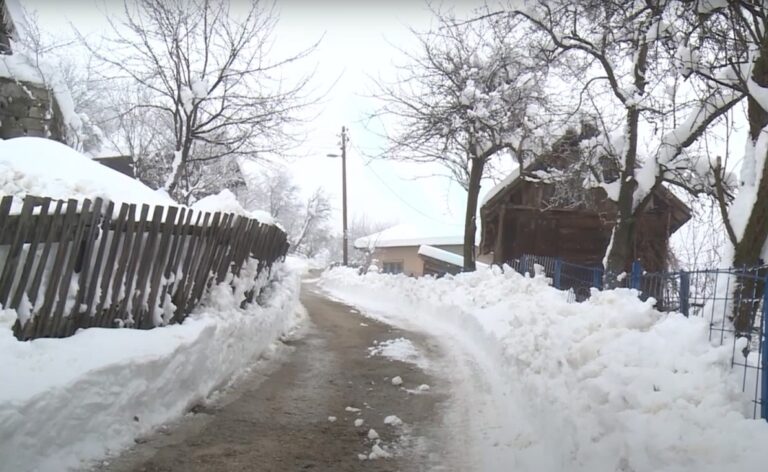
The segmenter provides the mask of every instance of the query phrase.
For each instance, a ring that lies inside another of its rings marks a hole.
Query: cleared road
[[[462,470],[457,467],[443,421],[447,386],[415,365],[368,354],[368,348],[389,339],[406,337],[428,358],[439,358],[435,345],[417,333],[405,332],[361,316],[354,310],[315,293],[311,286],[305,285],[301,299],[311,319],[300,338],[284,341],[282,361],[263,362],[232,390],[207,406],[198,408],[184,419],[141,441],[135,448],[96,469],[108,471],[324,471],[427,471]],[[376,442],[368,437],[370,427],[380,435],[379,445],[394,453],[391,458],[361,460],[359,454],[370,455]],[[401,426],[385,425],[383,419],[389,415],[396,415],[405,423]],[[391,378],[401,376],[404,382],[401,386],[392,385]],[[414,392],[421,383],[432,387],[426,392]],[[354,424],[358,418],[363,420],[362,427]],[[348,411],[347,407],[356,408],[361,411]]]

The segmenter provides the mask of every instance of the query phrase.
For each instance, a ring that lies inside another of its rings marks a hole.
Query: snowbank
[[[134,439],[181,415],[191,406],[206,399],[212,392],[225,386],[262,354],[268,352],[273,342],[300,320],[298,297],[300,272],[284,264],[275,264],[271,282],[264,288],[264,306],[253,305],[239,309],[240,294],[233,295],[229,283],[215,287],[205,303],[182,324],[148,330],[90,328],[64,339],[41,339],[19,343],[12,335],[10,327],[17,314],[9,310],[0,312],[0,471],[59,471],[83,467],[84,463],[129,446]]]
[[[710,346],[706,320],[656,312],[650,303],[638,301],[635,292],[625,289],[594,293],[589,302],[568,303],[566,294],[548,286],[546,278],[525,278],[512,270],[503,272],[497,267],[452,277],[411,279],[407,277],[371,273],[361,276],[342,267],[325,273],[320,285],[331,294],[393,324],[420,328],[444,342],[447,350],[460,348],[471,353],[485,372],[486,385],[480,390],[494,392],[493,405],[475,442],[490,442],[483,455],[497,455],[497,462],[489,461],[480,470],[593,471],[763,471],[768,460],[768,423],[751,419],[751,399],[740,391],[740,376],[730,365],[731,348]],[[477,406],[490,402],[477,400]]]
[[[120,203],[145,203],[155,205],[177,205],[167,194],[155,191],[140,182],[100,164],[75,150],[59,142],[43,138],[24,137],[0,141],[0,195],[11,195],[19,197],[30,195],[50,197],[56,199],[93,199],[99,197],[115,202],[118,209]],[[15,204],[20,205],[21,199],[15,199]]]
[[[119,212],[120,204],[127,203],[182,207],[164,191],[151,189],[139,181],[107,167],[93,160],[89,157],[59,142],[42,138],[24,137],[0,141],[0,196],[7,195],[22,197],[29,195],[48,197],[55,199],[74,199],[79,200],[101,198],[115,202],[115,215]],[[218,194],[205,197],[192,206],[192,210],[207,212],[221,211],[256,219],[263,224],[276,224],[274,219],[269,213],[262,211],[247,211],[241,206],[232,192],[226,188]],[[12,212],[20,212],[22,201],[20,197],[13,202]]]
[[[208,212],[212,212],[221,211],[240,215],[255,219],[264,224],[276,225],[276,221],[268,212],[256,210],[257,211],[248,211],[243,208],[238,201],[236,196],[229,189],[224,189],[218,194],[205,197],[201,199],[192,205],[193,210]]]

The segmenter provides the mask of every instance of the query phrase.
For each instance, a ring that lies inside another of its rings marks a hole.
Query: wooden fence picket
[[[24,325],[18,319],[13,328],[14,335],[20,340],[69,336],[81,328],[126,326],[143,329],[184,320],[214,284],[224,283],[231,275],[238,277],[252,258],[258,258],[257,275],[287,251],[285,233],[273,226],[231,213],[193,211],[186,208],[122,204],[115,216],[115,204],[98,198],[93,201],[56,200],[31,196],[24,197],[20,210],[14,210],[14,197],[6,196],[0,199],[0,244],[7,248],[0,262],[0,303],[9,308],[25,310],[29,314]],[[252,289],[242,302],[243,306],[257,295]],[[171,318],[160,313],[170,313],[166,303],[174,303]]]
[[[64,319],[64,311],[69,298],[70,286],[80,249],[80,245],[90,213],[91,201],[87,199],[84,200],[76,221],[74,229],[64,243],[67,247],[65,249],[67,254],[66,263],[63,267],[58,299],[53,309],[51,332],[50,336],[56,336],[63,330],[62,326],[67,322]]]
[[[0,303],[4,306],[8,306],[8,301],[14,281],[16,273],[16,268],[22,255],[27,229],[30,225],[35,202],[35,198],[25,198],[22,207],[21,212],[18,216],[16,222],[16,230],[13,236],[12,242],[7,253],[4,267],[0,274]]]
[[[46,222],[51,201],[51,199],[39,199],[40,211],[37,217],[37,222],[33,225],[26,259],[22,267],[22,270],[16,290],[11,301],[10,308],[15,309],[20,307],[23,298],[28,292],[27,285],[35,263],[38,245],[45,237]]]
[[[69,246],[69,230],[76,224],[78,203],[76,199],[68,199],[65,215],[61,226],[54,224],[58,236],[57,241],[57,249],[52,268],[47,280],[47,286],[44,292],[44,299],[42,307],[36,318],[39,318],[40,330],[36,335],[38,336],[42,335],[48,337],[52,336],[52,313],[58,293],[58,289],[60,284]]]
[[[94,304],[96,292],[102,271],[104,255],[109,241],[109,230],[112,219],[112,213],[114,209],[114,203],[110,201],[105,208],[101,208],[92,225],[88,246],[85,251],[91,254],[86,261],[89,267],[88,276],[83,286],[84,294],[80,301],[81,304],[85,305],[85,309],[79,311],[74,329],[85,328],[93,325],[97,315],[92,311]],[[95,258],[91,264],[90,258],[93,254],[95,246],[98,242],[98,249],[96,249]],[[95,204],[103,206],[103,200],[97,199]]]
[[[149,211],[149,205],[143,204],[140,211],[139,221],[134,224],[133,228],[132,243],[130,249],[127,266],[123,283],[122,296],[118,302],[118,306],[116,314],[117,318],[127,323],[128,326],[133,327],[135,322],[130,312],[134,282],[136,274],[136,268],[141,258],[142,249],[144,246],[144,231]]]
[[[148,294],[146,301],[146,315],[148,319],[147,326],[158,326],[162,323],[155,318],[155,314],[157,303],[157,297],[161,289],[162,276],[166,270],[166,266],[170,263],[171,251],[171,247],[170,242],[173,230],[176,226],[176,218],[178,211],[178,207],[169,207],[165,216],[165,223],[160,229],[161,232],[156,256],[152,261],[152,271],[150,276]],[[180,223],[183,222],[184,213],[179,219]]]
[[[136,282],[133,290],[128,292],[132,298],[131,304],[133,308],[135,325],[136,328],[149,328],[154,326],[150,319],[146,319],[149,309],[146,305],[147,293],[147,281],[150,275],[151,267],[159,265],[156,260],[156,252],[157,244],[161,229],[164,207],[160,206],[156,206],[153,213],[151,223],[147,229],[147,233],[141,253],[140,258],[137,254],[138,264],[136,271]]]
[[[109,316],[111,305],[111,291],[112,281],[116,274],[115,264],[118,258],[123,241],[125,237],[125,227],[128,221],[128,215],[131,214],[130,218],[133,219],[133,215],[129,204],[123,203],[120,208],[112,234],[109,252],[104,267],[104,274],[100,286],[99,300],[94,313],[95,320],[92,326],[105,327],[114,327],[110,324]]]

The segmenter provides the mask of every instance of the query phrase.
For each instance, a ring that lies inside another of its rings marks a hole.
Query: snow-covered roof
[[[463,267],[463,256],[442,249],[427,245],[421,245],[418,250],[418,254],[427,257],[452,265],[460,267]],[[487,267],[487,264],[476,261],[476,266],[481,267]]]
[[[378,247],[396,247],[430,245],[459,245],[463,244],[463,235],[460,228],[440,228],[436,226],[422,228],[408,224],[400,224],[384,230],[358,239],[354,241],[354,246],[359,249],[372,249]]]
[[[463,256],[428,245],[421,245],[418,250],[418,254],[456,266],[463,267]]]
[[[489,201],[495,196],[517,179],[520,175],[520,168],[518,165],[511,173],[492,188],[486,193],[481,201],[480,205],[481,207]]]

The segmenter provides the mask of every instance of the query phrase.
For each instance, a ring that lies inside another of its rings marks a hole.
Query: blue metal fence
[[[686,316],[704,317],[710,323],[710,340],[720,345],[730,343],[732,350],[732,367],[742,370],[742,390],[754,396],[753,416],[768,419],[768,266],[739,269],[714,269],[687,271],[647,273],[638,262],[634,262],[630,273],[616,276],[620,287],[636,289],[643,300],[653,296],[658,310],[679,312]],[[526,255],[507,263],[521,274],[533,274],[539,272],[551,278],[553,286],[569,292],[569,301],[580,302],[589,298],[592,288],[603,289],[603,268],[577,265],[553,257]],[[734,327],[733,318],[737,312],[741,318],[739,331]]]

